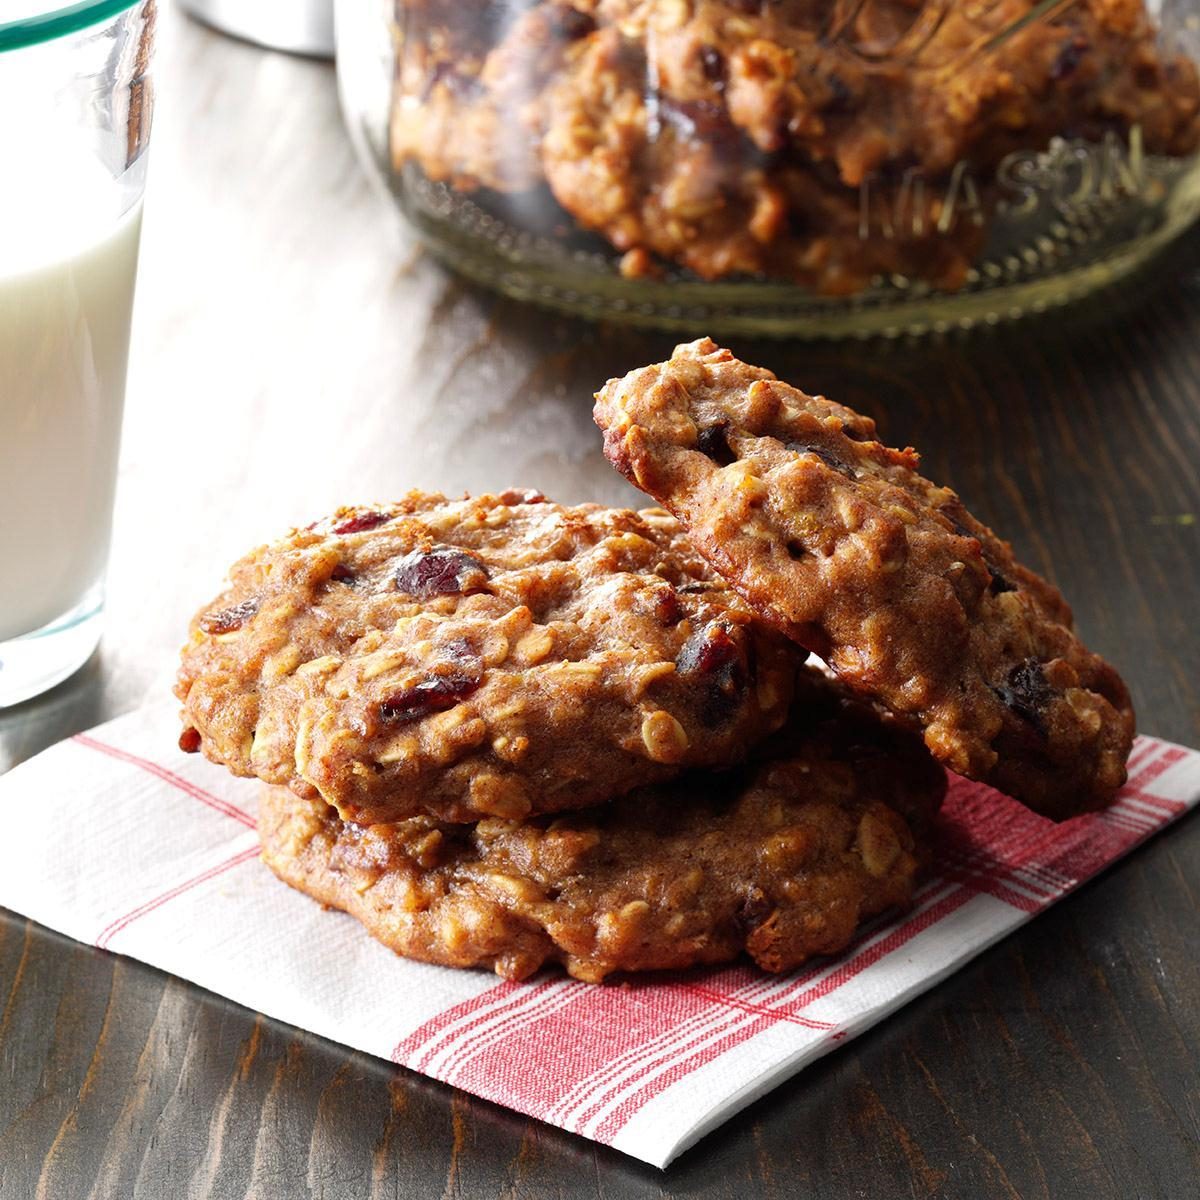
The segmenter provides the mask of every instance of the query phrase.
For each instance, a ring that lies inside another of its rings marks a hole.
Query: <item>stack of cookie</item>
[[[871,421],[822,399],[809,397],[702,340],[603,389],[595,410],[612,463],[672,512],[560,506],[529,490],[457,500],[417,492],[392,505],[349,509],[251,553],[234,566],[227,590],[194,619],[177,686],[186,722],[180,745],[268,784],[259,819],[265,860],[282,879],[326,904],[353,913],[379,939],[408,957],[524,978],[549,960],[590,982],[616,972],[729,961],[743,953],[773,972],[844,947],[865,917],[907,902],[930,853],[930,827],[946,785],[942,764],[997,786],[1056,819],[1105,804],[1122,781],[1134,723],[1126,691],[1114,670],[1078,643],[1059,592],[1014,561],[1010,548],[968,514],[954,494],[917,475],[915,455],[879,445]]]
[[[621,273],[638,278],[680,267],[704,280],[766,275],[837,297],[866,291],[876,277],[897,274],[953,290],[962,287],[985,244],[1001,196],[1033,197],[1020,165],[1059,138],[1137,145],[1148,155],[1188,156],[1200,140],[1200,79],[1190,56],[1161,36],[1147,0],[1083,0],[1049,6],[1030,0],[983,4],[939,3],[935,11],[911,0],[848,4],[739,0],[531,0],[505,5],[464,4],[462,0],[407,0],[396,7],[397,75],[388,134],[393,166],[415,199],[422,194],[417,174],[451,187],[452,195],[424,201],[443,220],[465,194],[527,235],[571,227],[594,234],[622,254]]]

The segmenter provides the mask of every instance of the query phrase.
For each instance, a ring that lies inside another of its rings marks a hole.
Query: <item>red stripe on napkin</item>
[[[123,762],[136,766],[189,795],[209,807],[251,828],[256,828],[256,821],[249,813],[232,803],[215,796],[157,763],[99,741],[84,734],[76,734],[71,740],[78,744]]]
[[[1187,753],[1143,739],[1133,760],[1130,785],[1110,810],[1056,825],[982,785],[953,777],[941,818],[940,874],[920,891],[916,909],[901,920],[869,926],[840,959],[817,961],[783,979],[742,966],[617,986],[584,987],[554,976],[532,985],[500,984],[432,1018],[395,1046],[394,1060],[529,1114],[610,1143],[645,1105],[686,1076],[782,1022],[803,1025],[819,1038],[844,1036],[833,1023],[805,1015],[802,1010],[829,997],[983,894],[1030,914],[1041,911],[1185,807],[1181,802],[1150,793],[1147,787]]]
[[[260,850],[256,845],[229,858],[151,899],[112,921],[97,935],[95,946],[106,949],[113,937],[138,919],[159,908],[168,902],[238,865],[259,857]]]

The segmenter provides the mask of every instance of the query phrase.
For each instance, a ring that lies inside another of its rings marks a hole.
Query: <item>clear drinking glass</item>
[[[68,676],[88,658],[100,637],[152,103],[150,68],[157,0],[104,0],[53,6],[43,0],[17,0],[0,7],[0,239],[0,706],[12,705],[39,693]]]

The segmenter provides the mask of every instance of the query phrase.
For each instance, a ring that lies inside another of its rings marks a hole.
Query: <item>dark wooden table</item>
[[[1200,822],[1189,819],[925,996],[735,1119],[664,1173],[427,1080],[278,1025],[139,964],[55,936],[14,915],[0,913],[0,1197],[630,1197],[1191,1197],[1200,1193]],[[223,40],[166,12],[159,66],[160,92],[111,580],[111,624],[99,655],[75,678],[40,700],[0,714],[0,771],[64,736],[133,707],[164,689],[187,616],[245,547],[344,501],[392,496],[413,485],[457,491],[527,483],[564,499],[630,500],[633,494],[603,462],[589,415],[589,392],[607,377],[669,353],[671,337],[590,328],[496,299],[449,277],[409,242],[358,171],[342,133],[330,70]],[[889,440],[921,446],[930,475],[953,484],[1030,562],[1062,584],[1091,643],[1125,670],[1146,731],[1200,745],[1200,276],[1187,274],[1114,323],[1071,331],[1053,320],[985,340],[902,353],[734,342],[742,354],[878,417]],[[5,837],[37,813],[11,814]]]

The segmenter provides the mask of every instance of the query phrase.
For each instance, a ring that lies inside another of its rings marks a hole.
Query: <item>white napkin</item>
[[[283,886],[258,860],[254,827],[258,786],[175,749],[179,721],[166,703],[134,713],[64,742],[0,777],[0,804],[15,815],[0,851],[0,904],[77,939],[140,959],[263,1013],[418,1071],[661,1166],[765,1092],[926,989],[1184,812],[1200,799],[1200,754],[1151,738],[1139,738],[1131,759],[1130,782],[1112,810],[1056,826],[981,786],[955,779],[943,813],[940,872],[923,884],[912,911],[870,925],[845,954],[772,978],[746,965],[635,981],[628,987],[590,986],[547,972],[524,984],[507,984],[484,972],[451,970],[405,961],[371,940],[357,923]]]

